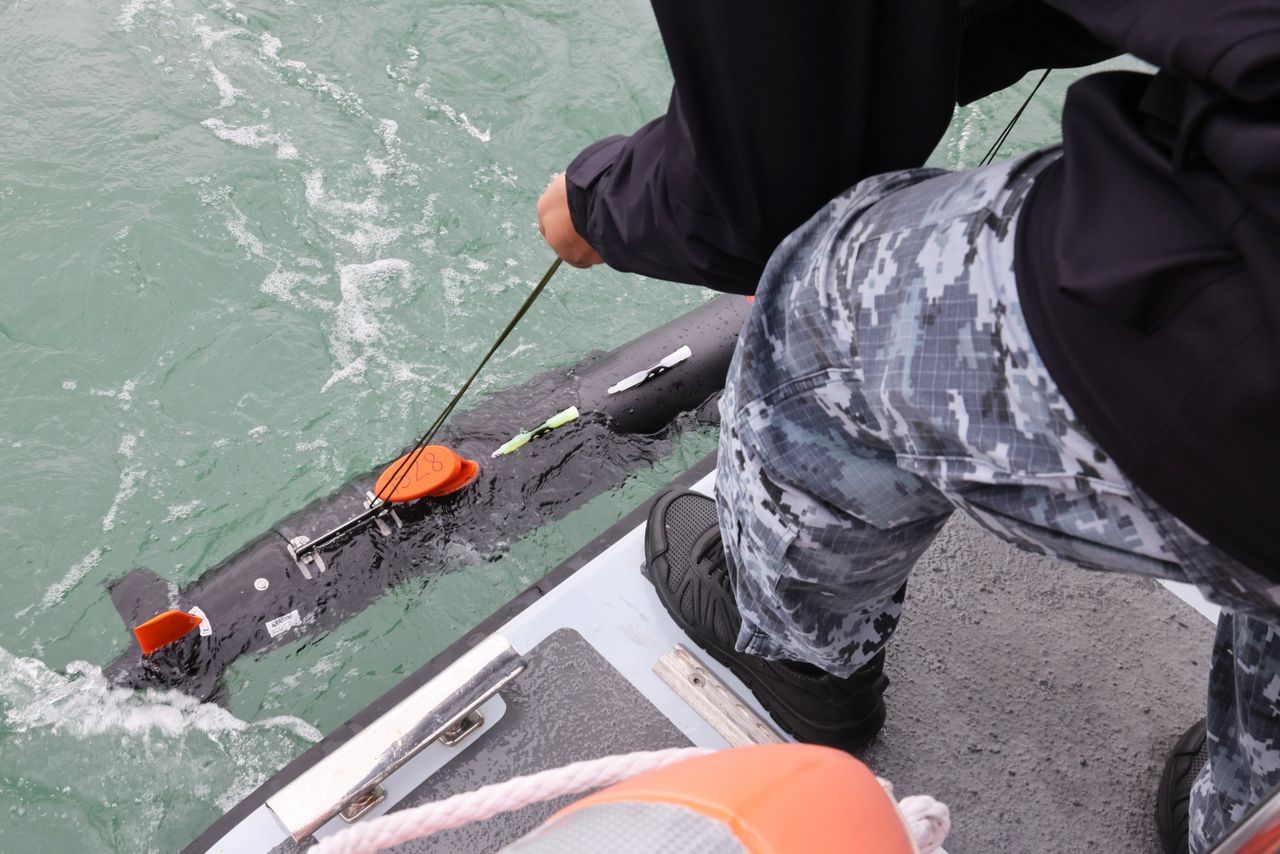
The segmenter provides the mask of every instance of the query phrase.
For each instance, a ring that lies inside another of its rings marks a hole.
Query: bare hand
[[[561,173],[553,179],[538,201],[537,210],[539,230],[548,244],[558,256],[574,267],[584,268],[603,263],[603,259],[595,250],[575,229],[571,219],[568,205],[565,174]]]

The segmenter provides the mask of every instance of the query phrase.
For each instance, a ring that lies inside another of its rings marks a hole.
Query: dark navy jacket
[[[1059,386],[1095,438],[1138,486],[1209,541],[1273,581],[1280,577],[1280,472],[1280,0],[1174,0],[1139,2],[1050,1],[1088,25],[1100,38],[1159,67],[1159,74],[1111,73],[1092,75],[1070,88],[1063,112],[1064,159],[1039,179],[1022,213],[1016,260],[1019,290],[1034,341]]]
[[[776,243],[831,198],[868,174],[921,165],[945,130],[953,107],[1015,81],[1032,68],[1084,64],[1124,50],[1158,66],[1159,75],[1119,72],[1093,75],[1071,87],[1063,114],[1064,158],[1040,179],[1019,223],[1018,282],[1037,348],[1087,428],[1142,489],[1226,552],[1280,582],[1280,542],[1268,525],[1280,506],[1280,0],[965,0],[959,6],[936,0],[824,0],[817,2],[653,0],[676,81],[668,112],[630,136],[605,139],[582,151],[567,171],[573,224],[612,267],[735,292],[751,292]]]

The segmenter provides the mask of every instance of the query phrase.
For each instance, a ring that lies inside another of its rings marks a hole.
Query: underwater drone
[[[134,635],[134,643],[105,670],[115,683],[132,687],[173,687],[205,700],[218,698],[222,674],[238,657],[290,643],[333,627],[365,608],[390,587],[411,578],[438,574],[468,555],[492,558],[513,541],[622,483],[631,471],[658,458],[670,447],[670,427],[682,413],[699,410],[706,416],[715,408],[704,406],[722,389],[737,337],[750,308],[747,299],[721,296],[607,353],[595,352],[571,368],[551,370],[495,394],[448,420],[433,444],[386,467],[359,477],[288,517],[183,589],[143,567],[109,583],[111,600]]]

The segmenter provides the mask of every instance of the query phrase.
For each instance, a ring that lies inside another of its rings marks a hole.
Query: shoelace
[[[721,535],[718,532],[706,538],[700,550],[695,556],[695,564],[706,567],[707,575],[714,580],[723,589],[728,589],[731,581]]]

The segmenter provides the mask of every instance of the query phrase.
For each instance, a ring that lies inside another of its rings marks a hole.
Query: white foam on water
[[[400,183],[409,186],[419,186],[420,166],[404,154],[398,134],[399,125],[395,120],[383,118],[378,120],[375,132],[381,141],[387,158],[375,157],[371,154],[366,156],[366,160],[374,177],[380,179],[389,172],[393,166],[396,171],[396,176]]]
[[[204,504],[201,500],[197,499],[186,503],[174,505],[170,505],[167,509],[167,515],[163,521],[168,524],[184,520],[188,518],[198,509]]]
[[[399,141],[397,136],[398,132],[398,123],[390,119],[380,119],[378,127],[378,133],[384,144],[389,149],[397,148]]]
[[[309,286],[321,287],[328,283],[330,277],[322,275],[310,275],[294,271],[278,269],[267,276],[260,286],[261,291],[272,296],[289,305],[299,308],[308,307],[317,308],[327,312],[332,311],[337,305],[331,301],[306,292],[303,288]]]
[[[239,90],[232,84],[227,76],[215,66],[211,64],[209,66],[213,81],[220,94],[220,107],[228,107],[234,105],[237,95],[241,94]]]
[[[388,366],[394,382],[398,384],[412,384],[416,386],[426,382],[427,378],[418,371],[418,366],[398,361],[390,361]],[[412,405],[417,399],[411,394],[407,401]]]
[[[371,223],[360,223],[354,231],[340,236],[363,254],[369,254],[375,250],[385,247],[396,240],[402,233],[401,229],[378,225]]]
[[[517,187],[519,183],[518,177],[512,169],[495,164],[491,164],[477,171],[477,181],[471,186],[476,187],[481,185],[491,183],[495,180],[510,187]]]
[[[136,451],[139,438],[144,435],[143,431],[124,434],[121,438],[116,453],[125,460],[125,464],[120,473],[117,490],[101,523],[102,532],[108,532],[114,529],[120,508],[136,494],[139,486],[148,473],[136,463]],[[96,547],[70,567],[61,579],[46,590],[41,602],[41,610],[47,609],[58,602],[92,570],[99,564],[105,552],[104,547]],[[117,399],[122,410],[129,410],[138,381],[134,379],[128,379],[119,390],[105,389],[90,389],[90,395]]]
[[[306,63],[294,60],[285,61],[280,58],[279,52],[283,45],[280,39],[270,33],[263,33],[260,37],[260,50],[263,55],[277,65],[299,71],[308,69]]]
[[[62,579],[53,585],[45,592],[41,602],[41,610],[47,609],[61,600],[69,590],[81,581],[83,577],[99,564],[104,554],[104,548],[98,547],[91,551],[69,569]],[[22,617],[29,609],[25,609],[16,616]]]
[[[249,35],[248,31],[240,27],[234,27],[222,30],[216,30],[204,22],[208,19],[203,15],[195,15],[190,19],[193,33],[200,39],[202,48],[206,51],[210,51],[215,44],[236,35]]]
[[[278,270],[268,275],[260,285],[260,291],[276,297],[282,301],[291,304],[296,304],[296,298],[294,294],[294,288],[309,278],[303,274],[290,271]]]
[[[347,364],[342,366],[328,378],[321,388],[321,394],[333,386],[339,383],[362,378],[367,369],[367,362],[364,356],[351,361]]]
[[[276,67],[297,72],[296,84],[309,91],[325,95],[353,114],[364,117],[368,115],[359,96],[330,81],[323,73],[311,71],[305,62],[281,59],[280,54],[283,44],[279,38],[269,33],[264,33],[259,37],[260,53]]]
[[[78,384],[76,380],[70,379],[66,379],[62,381],[61,387],[65,390],[72,391],[78,389]]]
[[[114,529],[119,511],[122,505],[137,493],[138,487],[147,474],[146,470],[129,463],[121,472],[117,491],[111,502],[108,512],[104,516],[101,523],[102,530],[107,533]],[[132,445],[128,454],[124,453],[125,443],[122,441],[121,452],[127,459],[132,458]],[[124,439],[136,441],[136,437],[130,435]]]
[[[240,246],[256,258],[267,258],[267,251],[265,246],[259,238],[249,230],[248,216],[233,206],[232,213],[226,220],[226,227]]]
[[[331,228],[331,233],[349,243],[362,253],[367,255],[392,243],[401,235],[402,229],[381,224],[378,220],[385,218],[387,210],[377,196],[373,195],[359,202],[346,201],[334,198],[326,191],[324,173],[320,170],[314,170],[305,177],[305,197],[309,207],[340,220],[354,221],[354,230],[344,232]]]
[[[93,396],[115,398],[120,402],[123,410],[131,409],[132,395],[137,385],[137,379],[129,379],[123,385],[120,390],[92,388],[89,393]]]
[[[434,219],[436,215],[436,204],[439,199],[439,193],[433,192],[428,194],[427,198],[422,210],[422,217],[424,221],[430,221]]]
[[[330,81],[325,74],[313,71],[311,81],[298,81],[306,88],[324,94],[340,105],[356,115],[367,116],[362,100],[359,96]]]
[[[147,4],[146,0],[131,0],[122,6],[116,20],[117,25],[126,31],[132,31],[138,14],[145,10]]]
[[[313,208],[322,212],[337,216],[356,216],[371,219],[385,216],[385,208],[375,195],[360,202],[349,202],[332,198],[325,188],[325,178],[323,170],[313,170],[307,174],[305,181],[305,197],[308,204]]]
[[[56,739],[59,744],[79,743],[72,756],[124,747],[127,763],[147,763],[153,755],[179,767],[185,764],[206,769],[209,762],[220,761],[234,777],[229,789],[221,794],[205,792],[223,810],[230,808],[305,744],[318,742],[323,733],[299,717],[280,715],[253,722],[243,721],[216,704],[206,703],[175,690],[138,690],[114,686],[98,666],[81,661],[73,662],[60,674],[35,658],[18,656],[0,647],[0,708],[4,709],[4,728],[12,746],[36,739]],[[206,773],[181,775],[175,778],[198,794],[205,785]]]
[[[975,119],[981,115],[976,106],[964,108],[964,114],[959,133],[949,147],[955,151],[955,157],[954,162],[958,165],[965,165],[965,158],[975,127]]]
[[[298,159],[298,150],[286,136],[274,131],[269,125],[252,125],[236,127],[228,124],[219,118],[211,117],[201,122],[202,126],[212,131],[219,139],[246,147],[257,148],[272,146],[276,147],[276,158],[283,160]]]
[[[427,92],[427,84],[422,84],[415,92],[415,97],[422,101],[430,108],[441,112],[455,125],[482,143],[488,143],[492,139],[489,129],[481,130],[471,122],[467,115],[456,110],[451,106],[443,101],[436,98]]]
[[[81,738],[109,733],[139,736],[154,733],[166,736],[179,736],[194,728],[212,737],[227,732],[242,732],[252,726],[282,725],[291,732],[314,742],[323,736],[315,727],[298,718],[279,716],[250,725],[216,704],[205,703],[176,690],[137,690],[112,686],[99,667],[79,660],[68,665],[66,675],[55,672],[36,658],[19,657],[0,647],[0,694],[6,701],[5,724],[16,734],[46,728],[66,737]]]
[[[439,197],[439,193],[430,193],[425,204],[422,209],[420,222],[411,226],[412,234],[424,236],[418,244],[419,249],[428,255],[436,255],[438,250],[435,234],[444,232],[438,224],[434,224],[436,216],[436,203]]]
[[[462,306],[469,290],[468,286],[473,281],[473,277],[447,266],[441,273],[442,281],[442,287],[445,297],[449,303],[455,306]]]
[[[411,265],[403,259],[383,259],[364,264],[349,264],[340,268],[340,292],[342,298],[337,310],[337,331],[341,341],[370,345],[377,340],[380,326],[375,316],[378,310],[390,308],[391,302],[386,293],[388,283],[395,282],[404,286],[412,271]]]
[[[172,0],[129,0],[121,8],[116,19],[116,24],[126,32],[130,32],[134,29],[138,15],[149,9],[173,9]]]
[[[267,31],[260,35],[260,51],[267,57],[275,61],[279,62],[279,51],[282,46],[282,41]]]
[[[342,301],[337,305],[332,346],[333,354],[339,366],[322,387],[324,392],[336,383],[362,376],[368,365],[366,349],[380,342],[382,330],[379,314],[390,309],[412,291],[413,267],[407,260],[393,258],[342,266],[339,271],[339,287]]]

